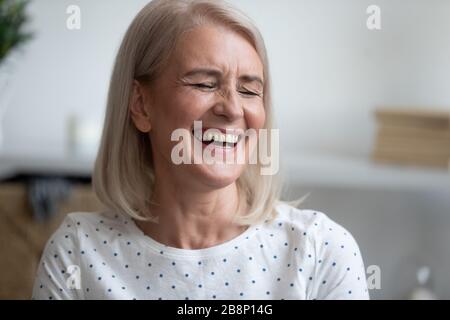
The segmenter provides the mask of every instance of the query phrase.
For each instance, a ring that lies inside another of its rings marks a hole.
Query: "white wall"
[[[235,4],[254,18],[264,35],[270,58],[274,88],[274,100],[278,122],[282,125],[282,147],[286,154],[308,151],[363,155],[369,153],[373,141],[374,127],[372,112],[375,105],[404,105],[433,106],[450,109],[450,71],[450,2],[445,0],[374,1],[360,0],[286,0],[282,1],[260,0],[232,0]],[[116,50],[127,26],[136,13],[148,1],[94,0],[35,0],[30,8],[36,37],[21,53],[14,56],[12,84],[15,90],[4,120],[5,146],[37,147],[46,144],[61,146],[65,141],[66,118],[73,113],[98,123],[102,121],[110,72]],[[78,31],[70,31],[65,27],[66,9],[69,4],[79,4],[82,15],[82,28]],[[382,31],[369,31],[366,27],[366,7],[371,4],[380,5],[382,12]]]

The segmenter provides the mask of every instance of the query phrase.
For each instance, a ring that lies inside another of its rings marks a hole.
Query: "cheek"
[[[198,94],[189,90],[181,90],[173,94],[169,99],[168,109],[166,111],[167,115],[166,116],[171,118],[170,123],[177,128],[190,128],[195,120],[199,120],[208,109],[211,104],[211,99],[204,95]]]
[[[264,127],[266,116],[265,110],[264,106],[262,102],[257,102],[259,103],[250,104],[248,108],[246,110],[246,121],[249,129],[250,128],[259,129]]]

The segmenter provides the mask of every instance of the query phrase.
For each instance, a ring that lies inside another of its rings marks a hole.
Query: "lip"
[[[202,127],[202,137],[206,131],[211,130],[212,132],[217,131],[215,132],[219,131],[224,134],[233,134],[238,136],[238,140],[234,145],[233,147],[215,146],[215,148],[227,150],[232,150],[236,149],[236,147],[241,141],[244,134],[244,130],[242,129],[232,129],[228,128],[224,129],[225,128],[209,127]],[[192,128],[191,133],[191,135],[195,138],[193,139],[197,139],[195,136],[194,128]],[[201,141],[204,148],[210,144],[203,141]]]
[[[238,128],[226,128],[208,127],[202,127],[202,133],[204,133],[208,130],[217,131],[219,131],[224,134],[228,134],[241,135],[244,131],[244,129]],[[192,128],[192,133],[194,130],[194,128]]]

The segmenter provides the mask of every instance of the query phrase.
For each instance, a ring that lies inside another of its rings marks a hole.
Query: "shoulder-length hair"
[[[138,220],[152,219],[147,210],[151,198],[155,178],[151,150],[151,142],[148,134],[138,131],[131,120],[129,109],[133,80],[145,76],[148,81],[154,81],[164,69],[178,40],[183,33],[197,26],[208,24],[216,24],[230,29],[244,36],[256,50],[263,64],[264,88],[263,100],[266,116],[265,129],[271,129],[273,120],[269,68],[267,54],[263,38],[254,23],[245,14],[223,1],[211,0],[154,0],[145,6],[137,15],[127,30],[117,55],[110,82],[105,121],[100,146],[93,173],[93,184],[96,195],[105,206],[112,210],[125,213]],[[239,192],[239,209],[234,221],[242,225],[248,225],[264,220],[270,220],[276,216],[275,204],[280,200],[281,186],[279,175],[260,175],[261,166],[258,159],[258,164],[248,164],[243,173],[236,182]],[[239,212],[246,202],[246,212]]]

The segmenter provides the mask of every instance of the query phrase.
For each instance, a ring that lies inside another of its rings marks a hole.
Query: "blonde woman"
[[[271,89],[267,54],[262,37],[250,19],[236,9],[221,1],[193,0],[154,0],[142,9],[129,27],[118,53],[111,79],[104,130],[93,177],[95,192],[109,210],[99,213],[71,213],[48,242],[42,257],[33,291],[33,299],[368,299],[363,262],[357,244],[349,232],[322,213],[314,210],[302,210],[280,200],[280,189],[276,174],[261,175],[261,163],[174,163],[173,152],[179,142],[172,139],[173,131],[184,129],[204,149],[212,145],[213,153],[231,155],[243,149],[247,160],[254,150],[241,132],[251,129],[257,132],[272,127]],[[194,129],[194,123],[201,121],[202,128],[198,133]],[[194,158],[193,148],[183,151]],[[206,135],[206,129],[215,129],[217,133]]]

